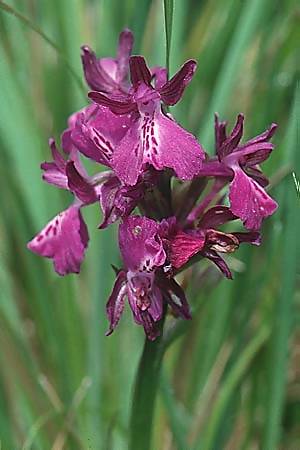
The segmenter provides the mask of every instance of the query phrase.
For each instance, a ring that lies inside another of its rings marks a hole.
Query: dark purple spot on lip
[[[56,217],[55,224],[57,227],[59,223],[59,221]]]
[[[45,235],[48,236],[51,231],[52,227],[52,225],[49,225],[45,232]]]
[[[94,142],[96,145],[97,146],[101,146],[100,143],[99,139],[96,137],[94,137]]]
[[[37,236],[37,241],[39,242],[45,237],[41,234]]]
[[[157,146],[158,144],[156,138],[153,136],[151,140],[153,144]]]
[[[53,235],[56,236],[57,234],[57,229],[55,226],[53,229]]]

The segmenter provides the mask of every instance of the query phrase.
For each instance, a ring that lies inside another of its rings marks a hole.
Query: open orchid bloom
[[[218,227],[230,221],[238,219],[227,206],[217,205],[206,211],[197,225],[196,229],[184,229],[169,221],[169,232],[165,227],[164,237],[169,241],[167,255],[171,264],[174,269],[180,269],[189,262],[192,257],[196,255],[210,259],[221,271],[226,278],[232,278],[231,272],[225,261],[218,253],[228,254],[233,252],[239,247],[240,243],[247,242],[256,245],[260,245],[260,234],[257,232],[237,232],[227,233],[217,230]]]
[[[128,80],[128,74],[129,68],[128,64],[133,45],[134,40],[132,32],[126,29],[120,33],[118,46],[117,57],[115,58],[107,57],[98,59],[93,51],[86,45],[82,47],[82,63],[86,80],[91,89],[101,92],[111,93],[122,92],[127,92],[129,87]]]
[[[242,220],[246,228],[250,230],[258,230],[260,227],[264,218],[273,214],[277,208],[277,204],[266,192],[264,188],[269,182],[258,166],[268,158],[274,147],[269,141],[276,131],[277,125],[273,124],[266,131],[250,140],[244,144],[240,144],[243,133],[244,118],[243,114],[239,114],[235,125],[230,135],[226,135],[226,122],[220,122],[217,114],[215,117],[215,126],[216,148],[217,157],[206,161],[201,172],[201,176],[225,177],[232,181],[229,186],[229,198],[231,211]]]
[[[159,324],[169,305],[175,317],[192,318],[184,291],[174,277],[191,265],[205,258],[213,262],[226,278],[232,278],[231,270],[222,256],[234,252],[241,243],[260,244],[260,228],[263,220],[277,209],[277,204],[265,191],[268,181],[258,166],[271,155],[274,146],[269,142],[276,129],[275,123],[263,133],[242,144],[244,116],[240,113],[231,134],[226,133],[226,123],[215,117],[216,156],[209,158],[193,135],[181,127],[165,110],[165,106],[173,106],[180,100],[196,69],[196,61],[187,60],[169,81],[166,68],[157,66],[149,69],[143,56],[131,56],[134,35],[128,30],[124,30],[119,37],[117,56],[98,59],[88,46],[82,46],[82,60],[85,78],[91,90],[89,97],[93,102],[70,116],[67,129],[62,133],[61,142],[64,155],[57,149],[54,140],[49,140],[53,160],[41,165],[44,181],[73,194],[73,203],[49,222],[28,244],[28,248],[39,255],[52,259],[56,272],[60,275],[79,272],[89,240],[88,231],[80,210],[87,205],[99,203],[103,212],[102,229],[121,219],[119,230],[119,246],[123,262],[122,270],[118,270],[115,283],[107,304],[107,313],[110,324],[107,335],[113,332],[119,321],[127,299],[136,323],[142,325],[148,338],[153,340],[159,335]],[[238,219],[242,221],[248,231],[228,232],[222,226]],[[80,158],[84,157],[96,163],[96,173],[89,177]],[[173,183],[170,178],[175,175],[182,181],[193,180],[191,184]],[[224,205],[226,197],[223,191],[228,183],[230,207]],[[99,165],[105,166],[108,170],[99,173]],[[134,215],[137,208],[141,215]],[[207,183],[213,177],[212,184]]]
[[[28,244],[28,248],[32,251],[42,256],[53,259],[54,267],[56,271],[59,275],[64,275],[70,273],[78,273],[89,240],[87,228],[83,220],[81,212],[82,207],[96,202],[100,198],[96,188],[87,176],[75,152],[71,152],[71,157],[67,162],[59,152],[55,144],[54,140],[50,139],[50,145],[53,157],[53,162],[44,162],[41,166],[44,172],[42,177],[45,181],[58,187],[68,190],[74,194],[74,201],[69,208],[60,213],[45,226]],[[103,174],[104,180],[107,176]]]
[[[106,96],[98,92],[93,91],[89,93],[89,97],[96,103],[107,107],[114,113],[118,115],[131,115],[133,122],[115,150],[112,159],[112,166],[117,175],[125,184],[134,185],[140,175],[149,164],[157,170],[168,168],[172,169],[181,180],[189,180],[196,176],[201,168],[204,155],[202,148],[194,136],[182,128],[178,124],[163,113],[161,107],[161,101],[168,105],[175,105],[180,99],[186,87],[191,80],[196,68],[196,62],[192,60],[187,61],[177,73],[169,81],[165,82],[165,73],[161,70],[156,72],[156,88],[151,85],[152,75],[143,57],[134,55],[130,60],[130,68],[132,87],[128,95],[114,95]]]
[[[56,147],[55,142],[51,138],[50,145],[54,161],[42,163],[43,179],[49,183],[69,191],[74,194],[74,200],[71,206],[59,214],[47,224],[41,232],[29,242],[28,248],[34,252],[48,258],[52,258],[56,272],[62,275],[73,272],[78,274],[88,242],[88,232],[81,214],[81,208],[99,201],[104,213],[104,222],[100,227],[104,228],[118,219],[127,215],[135,208],[137,200],[143,195],[143,183],[137,186],[134,193],[128,192],[111,171],[101,172],[89,178],[79,159],[76,150],[71,150],[70,159],[65,160]],[[114,182],[113,188],[109,184],[113,178]]]
[[[157,322],[162,318],[164,301],[170,304],[175,313],[185,318],[190,318],[189,309],[183,291],[174,279],[167,279],[163,274],[162,268],[166,260],[166,254],[159,233],[159,225],[155,220],[137,216],[131,216],[124,220],[119,229],[119,242],[121,254],[124,262],[124,270],[119,271],[112,293],[107,304],[107,313],[110,323],[108,334],[112,333],[118,323],[124,308],[126,296],[135,320],[139,324],[143,326],[149,339],[154,340],[158,334]]]

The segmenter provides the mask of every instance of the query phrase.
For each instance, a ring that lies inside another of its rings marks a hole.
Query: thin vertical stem
[[[174,5],[174,1],[172,0],[164,0],[164,13],[165,21],[166,43],[166,65],[169,76],[170,64],[170,55],[171,47],[172,27],[173,19]]]
[[[131,412],[129,436],[129,450],[151,450],[151,444],[152,426],[155,407],[155,400],[158,387],[161,368],[161,362],[163,354],[161,345],[162,335],[153,342],[146,338],[136,378]],[[161,331],[163,327],[164,317],[160,325]]]

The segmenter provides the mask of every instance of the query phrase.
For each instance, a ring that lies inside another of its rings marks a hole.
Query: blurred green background
[[[232,124],[239,111],[246,113],[246,138],[262,132],[272,121],[280,127],[274,139],[276,149],[264,167],[271,180],[271,194],[281,204],[276,214],[264,223],[262,247],[242,247],[230,261],[235,281],[221,280],[216,270],[203,264],[185,277],[194,314],[192,322],[179,325],[178,334],[170,335],[165,355],[154,424],[153,450],[253,450],[300,450],[300,377],[299,250],[300,205],[291,172],[300,177],[300,150],[297,141],[297,119],[300,108],[297,93],[297,48],[300,38],[300,4],[292,0],[175,0],[172,42],[170,60],[171,74],[188,58],[198,59],[198,71],[182,102],[171,110],[177,120],[197,135],[207,151],[213,153],[213,113],[217,111]],[[59,137],[71,113],[86,105],[87,88],[81,90],[60,55],[36,32],[5,11],[0,1],[0,212],[0,449],[5,450],[25,449],[126,450],[129,411],[134,377],[144,341],[143,329],[134,325],[128,310],[114,335],[106,337],[105,303],[115,277],[109,264],[119,265],[115,227],[99,232],[100,212],[96,205],[84,211],[90,233],[90,246],[80,275],[61,278],[54,273],[51,262],[30,253],[25,245],[49,219],[69,204],[69,195],[41,182],[39,163],[49,158],[48,136]],[[162,0],[12,0],[7,2],[56,43],[75,72],[83,82],[80,58],[80,44],[90,44],[100,56],[114,55],[119,32],[127,25],[135,34],[134,53],[143,53],[151,65],[165,64],[164,12]]]

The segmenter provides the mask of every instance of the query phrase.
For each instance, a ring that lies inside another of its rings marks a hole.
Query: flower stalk
[[[160,323],[161,332],[156,340],[152,341],[146,338],[136,377],[132,402],[129,432],[129,450],[151,450],[151,445],[152,427],[155,409],[156,394],[158,389],[161,367],[161,363],[163,355],[162,338],[162,331],[165,319],[165,313]]]

